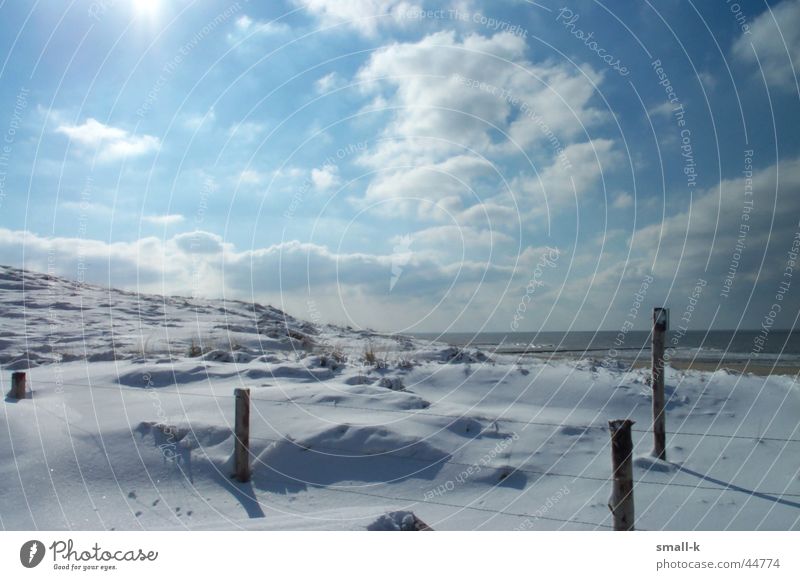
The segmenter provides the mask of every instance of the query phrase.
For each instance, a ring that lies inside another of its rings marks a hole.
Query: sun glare
[[[137,15],[138,15],[150,18],[154,18],[158,13],[161,2],[160,0],[132,0],[133,7]]]

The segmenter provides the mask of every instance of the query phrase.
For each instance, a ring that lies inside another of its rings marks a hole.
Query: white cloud
[[[160,146],[160,142],[157,137],[149,135],[133,135],[126,130],[103,124],[93,118],[89,118],[81,125],[60,124],[55,131],[64,134],[84,148],[99,148],[98,159],[106,161],[117,159],[142,155],[157,150]]]
[[[228,131],[230,137],[235,140],[240,140],[244,142],[251,142],[259,139],[266,129],[264,124],[254,121],[242,121],[231,126]]]
[[[157,225],[164,226],[175,225],[181,223],[185,220],[184,216],[180,214],[168,214],[164,215],[158,215],[144,216],[142,219],[147,222]]]
[[[304,174],[304,170],[298,167],[289,166],[277,169],[272,172],[273,179],[296,179],[300,177]]]
[[[547,164],[560,155],[570,155],[580,186],[582,175],[598,175],[592,144],[571,143],[577,139],[585,139],[586,130],[605,121],[609,116],[591,104],[603,76],[587,67],[578,70],[554,63],[535,64],[526,59],[527,45],[521,36],[503,32],[488,36],[473,33],[460,38],[454,30],[431,34],[416,42],[392,44],[375,51],[356,76],[366,94],[394,109],[379,141],[357,160],[362,165],[378,172],[361,200],[352,200],[360,206],[380,200],[397,199],[400,211],[421,207],[425,213],[433,202],[445,210],[458,212],[486,202],[486,190],[480,187],[482,181],[500,179],[502,168],[492,168],[493,158],[501,165],[512,155],[532,151],[537,163]],[[569,171],[559,171],[556,165],[550,171],[552,188],[562,189],[569,184]],[[596,139],[597,155],[608,161],[613,142]],[[493,205],[504,205],[514,213],[513,201],[508,195],[494,198]],[[383,203],[378,208],[388,213],[393,206]],[[411,198],[420,198],[415,207],[406,201]],[[585,160],[591,167],[577,167]]]
[[[363,35],[370,37],[375,36],[381,26],[394,23],[403,19],[405,13],[411,10],[418,10],[418,6],[404,0],[294,0],[295,4],[305,8],[308,13],[320,20],[323,26],[333,26],[341,24],[354,29]]]
[[[342,82],[336,72],[331,72],[315,81],[315,87],[317,92],[321,94],[327,93],[337,87]]]
[[[433,136],[463,145],[483,147],[490,143],[493,126],[505,130],[521,145],[550,140],[543,130],[543,125],[562,138],[582,134],[586,128],[607,119],[607,115],[592,106],[590,102],[597,90],[595,86],[602,77],[587,66],[579,71],[558,63],[536,64],[525,59],[527,45],[523,37],[505,32],[487,36],[471,34],[459,39],[454,31],[444,31],[429,35],[415,43],[393,44],[374,53],[367,64],[359,71],[358,79],[367,83],[366,88],[374,91],[391,90],[391,104],[401,107],[391,128],[395,134]]]
[[[129,242],[110,243],[66,237],[49,238],[31,233],[0,228],[0,263],[55,273],[74,278],[85,269],[85,281],[148,292],[185,295],[196,293],[210,297],[253,298],[261,302],[287,306],[299,315],[309,316],[304,310],[309,298],[326,305],[326,317],[342,320],[346,317],[337,299],[342,298],[362,323],[373,324],[379,319],[385,329],[390,312],[399,324],[408,322],[409,308],[418,309],[417,315],[423,314],[439,300],[452,301],[454,309],[463,307],[460,295],[473,293],[483,285],[501,282],[514,274],[511,269],[470,259],[440,265],[428,255],[412,252],[404,266],[402,279],[388,294],[394,256],[362,253],[336,253],[323,246],[294,240],[266,247],[240,251],[216,234],[200,231],[179,234],[167,240],[151,237]],[[450,288],[455,281],[457,288]]]
[[[612,203],[612,207],[618,209],[626,209],[632,207],[634,200],[632,195],[626,192],[621,192],[615,196]]]
[[[244,184],[255,185],[261,184],[265,179],[265,175],[255,170],[251,169],[244,169],[240,174],[239,178],[240,182]]]
[[[757,170],[752,177],[752,197],[744,196],[748,186],[744,177],[724,180],[717,185],[694,193],[690,208],[647,223],[634,231],[613,230],[599,239],[578,242],[567,287],[578,291],[565,292],[559,300],[557,311],[560,325],[578,316],[579,327],[611,329],[623,320],[645,275],[653,275],[656,281],[648,290],[646,300],[649,305],[663,304],[672,309],[676,323],[689,306],[693,308],[690,330],[708,328],[714,315],[716,328],[758,328],[775,303],[780,303],[781,309],[774,328],[792,328],[800,305],[800,294],[791,290],[777,299],[781,283],[792,278],[786,275],[787,264],[797,272],[797,266],[789,262],[794,259],[793,244],[800,234],[800,164],[799,157]],[[708,283],[699,300],[691,301],[693,290],[699,278]],[[733,272],[731,291],[723,295],[725,281]],[[638,324],[643,325],[646,313],[640,311]],[[609,318],[601,323],[602,316],[610,308]],[[630,242],[622,248],[620,242],[627,238]]]
[[[520,215],[517,209],[512,202],[507,199],[508,196],[497,196],[497,198],[486,199],[467,208],[458,214],[459,223],[476,226],[495,228],[512,229],[520,225]]]
[[[108,243],[97,240],[62,237],[47,238],[25,231],[15,231],[0,227],[0,263],[42,271],[53,271],[58,274],[74,278],[85,268],[87,281],[116,284],[121,287],[131,287],[139,279],[144,286],[155,283],[162,272],[171,272],[170,260],[163,260],[164,255],[162,242],[157,237],[149,237],[130,242]],[[21,261],[24,252],[25,262]]]
[[[800,69],[800,3],[796,0],[785,0],[770,9],[769,7],[754,20],[748,33],[742,33],[733,45],[733,55],[741,61],[756,66],[760,62],[765,78],[770,85],[790,90],[796,90],[797,82],[797,74]]]
[[[425,328],[442,328],[462,315],[460,328],[478,328],[493,311],[492,328],[508,328],[502,312],[513,313],[537,259],[537,249],[528,247],[521,253],[516,271],[512,267],[515,251],[496,252],[503,263],[484,256],[495,244],[516,245],[515,239],[479,226],[445,224],[410,233],[412,241],[403,257],[403,273],[389,295],[392,272],[391,237],[387,232],[386,253],[335,252],[324,246],[294,240],[277,245],[240,250],[212,232],[188,232],[165,239],[154,237],[115,243],[64,237],[52,238],[0,228],[0,263],[21,266],[23,255],[28,268],[75,277],[85,264],[87,280],[145,292],[192,293],[272,302],[307,318],[306,299],[312,298],[329,319],[346,320],[348,313],[363,323],[383,328],[400,327],[435,310]],[[563,248],[557,267],[547,270],[546,287],[536,296],[537,312],[547,312],[551,305],[557,307],[551,325],[563,327],[577,320],[581,328],[597,328],[608,308],[619,317],[603,321],[605,329],[624,319],[644,275],[655,269],[657,282],[647,293],[647,304],[667,304],[677,318],[683,312],[698,276],[709,282],[698,304],[692,329],[707,324],[717,305],[723,305],[716,323],[720,327],[734,327],[746,305],[745,323],[754,328],[769,311],[782,280],[795,236],[800,230],[800,161],[797,157],[757,171],[753,177],[754,208],[744,220],[744,178],[730,179],[695,195],[690,209],[639,228],[631,238],[630,257],[620,243],[630,232],[615,229],[608,234],[603,255],[599,255],[600,240],[591,235],[576,244],[574,261],[569,248]],[[738,263],[730,300],[718,297],[735,252],[742,224],[749,226]],[[790,327],[800,305],[800,295],[791,284],[775,327]],[[562,282],[574,291],[557,294]],[[505,294],[509,280],[518,291]],[[480,217],[483,207],[470,209]],[[458,255],[464,243],[466,258]],[[643,324],[646,314],[642,312],[638,323]]]
[[[525,194],[520,197],[526,208],[531,208],[535,215],[540,215],[567,207],[573,207],[583,198],[592,193],[600,194],[604,186],[603,176],[617,166],[624,157],[614,149],[614,142],[608,139],[595,139],[587,142],[573,144],[564,149],[564,159],[568,161],[568,166],[558,158],[536,176],[527,176],[515,181],[515,186]]]
[[[430,256],[446,256],[458,260],[468,257],[472,260],[488,260],[493,252],[500,252],[514,249],[515,240],[510,236],[502,232],[486,228],[463,225],[442,225],[420,230],[409,235],[415,249],[422,251],[426,249]],[[502,250],[497,246],[505,246]]]
[[[716,77],[710,72],[704,71],[699,71],[698,74],[698,78],[707,92],[711,92],[717,87],[718,81]]]
[[[757,327],[774,302],[779,285],[786,278],[784,273],[795,236],[800,234],[800,195],[800,157],[758,170],[752,177],[753,197],[745,198],[746,184],[744,178],[726,179],[716,186],[695,193],[691,208],[637,229],[630,241],[630,258],[625,257],[626,251],[613,257],[613,264],[604,266],[603,270],[620,272],[626,266],[634,282],[645,272],[655,272],[660,283],[647,297],[654,304],[664,301],[682,313],[698,277],[709,282],[692,321],[694,329],[708,324],[717,306],[722,306],[715,324],[721,328]],[[800,305],[800,293],[789,292],[782,302],[782,309],[775,327],[791,327]],[[612,274],[607,286],[594,289],[601,299],[603,292],[611,291],[616,282]],[[733,272],[731,291],[723,296],[724,279]],[[754,200],[752,208],[746,211],[745,199]]]
[[[390,163],[412,163],[418,160],[435,161],[464,146],[485,149],[490,143],[490,125],[502,126],[507,123],[512,108],[507,103],[486,91],[466,87],[458,78],[481,80],[500,88],[507,88],[507,78],[515,74],[512,63],[522,60],[526,48],[524,40],[517,36],[501,33],[489,38],[473,34],[460,42],[453,31],[444,31],[427,36],[418,42],[390,45],[375,52],[356,76],[366,91],[383,95],[389,105],[397,107],[397,112],[384,133],[391,137],[430,137],[427,143],[418,142],[404,147],[403,143],[388,141],[369,156],[372,165],[380,167]]]
[[[290,26],[283,22],[265,21],[256,20],[245,14],[243,14],[236,19],[234,23],[234,31],[228,34],[228,41],[234,43],[241,42],[246,39],[250,39],[260,36],[276,36],[290,31]]]
[[[312,169],[311,174],[311,182],[316,190],[322,192],[334,187],[340,183],[339,170],[337,166],[331,164],[327,164],[319,168]]]
[[[126,131],[103,124],[92,118],[88,118],[83,125],[61,125],[55,130],[67,135],[76,142],[88,146],[96,146],[105,141],[113,141],[125,139],[128,134]]]
[[[222,252],[224,248],[223,240],[220,236],[212,233],[198,230],[198,231],[182,233],[177,235],[172,239],[177,247],[184,253],[193,254],[217,254]]]
[[[659,260],[667,270],[677,269],[678,265],[690,271],[704,269],[710,252],[712,256],[708,273],[725,272],[729,263],[743,223],[746,229],[745,237],[747,248],[743,253],[739,270],[743,275],[756,273],[763,252],[767,245],[773,246],[775,262],[767,259],[766,266],[770,267],[780,263],[785,254],[781,245],[791,241],[791,235],[797,230],[800,213],[800,197],[796,193],[800,188],[800,159],[791,159],[755,172],[752,179],[753,209],[746,213],[744,209],[745,178],[723,180],[717,187],[710,188],[695,195],[691,210],[675,214],[659,222],[637,230],[631,242],[634,250],[648,260],[659,254]]]
[[[515,238],[480,226],[445,224],[410,233],[409,256],[404,256],[402,276],[388,295],[392,269],[391,253],[334,252],[324,246],[296,241],[239,251],[216,234],[201,231],[179,234],[167,240],[151,237],[129,242],[108,243],[74,238],[51,238],[0,228],[0,263],[22,265],[23,250],[27,267],[44,271],[52,266],[60,274],[75,277],[82,262],[88,266],[87,280],[146,291],[190,294],[194,289],[205,295],[251,298],[291,308],[296,314],[308,316],[304,304],[309,294],[334,320],[346,319],[340,300],[360,322],[387,327],[424,315],[442,299],[446,301],[430,320],[428,328],[451,323],[474,293],[482,296],[465,311],[474,326],[501,300],[512,313],[520,294],[503,295],[509,280],[523,285],[536,261],[536,252],[529,248],[521,253],[516,271],[511,267],[518,246]],[[650,304],[664,303],[681,313],[697,277],[705,278],[709,285],[696,311],[696,325],[708,324],[708,311],[725,304],[716,324],[737,325],[740,307],[750,299],[745,322],[756,326],[774,300],[794,237],[799,230],[800,198],[800,158],[760,170],[753,177],[756,205],[745,222],[743,218],[745,179],[724,180],[718,187],[696,193],[692,208],[639,228],[630,239],[631,249],[606,247],[600,256],[597,241],[578,244],[573,262],[568,248],[563,248],[558,267],[548,271],[547,288],[536,296],[540,310],[556,305],[554,325],[566,324],[578,315],[583,328],[597,324],[610,305],[624,314],[644,275],[651,273],[656,256],[655,270],[658,281],[646,296]],[[749,225],[736,272],[731,298],[726,302],[718,296],[735,251],[741,224]],[[790,291],[784,299],[782,315],[775,325],[790,326],[800,301],[800,294]],[[565,284],[582,291],[559,296],[557,290],[569,270]],[[611,231],[605,240],[627,238],[628,231]],[[500,244],[504,251],[489,259],[488,251]],[[615,200],[626,199],[627,193],[617,193]],[[606,329],[615,323],[605,320]],[[391,237],[384,244],[391,249]]]
[[[673,113],[675,106],[671,103],[668,100],[658,105],[652,107],[648,110],[648,114],[650,117],[661,116],[666,117],[670,117]]]
[[[414,215],[422,219],[447,219],[449,212],[456,212],[481,201],[470,186],[471,181],[479,176],[493,173],[492,165],[485,160],[475,156],[463,155],[455,155],[437,163],[421,164],[408,168],[393,169],[389,167],[378,175],[369,185],[363,198],[350,200],[359,207],[373,206],[373,211],[390,215],[399,211],[406,215]],[[405,141],[404,146],[411,144],[415,140]]]
[[[206,114],[190,115],[186,116],[184,120],[184,126],[191,130],[196,131],[201,128],[207,128],[213,124],[216,119],[216,115],[213,107],[208,110]]]

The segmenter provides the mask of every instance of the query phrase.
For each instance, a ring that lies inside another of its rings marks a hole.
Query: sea
[[[414,335],[419,338],[444,342],[460,347],[471,347],[500,354],[516,354],[542,357],[551,355],[601,359],[608,358],[628,362],[650,359],[652,337],[650,331],[629,331],[625,334],[614,331],[592,331],[540,332],[427,333]],[[710,330],[706,331],[668,331],[666,339],[666,356],[671,360],[689,363],[734,364],[747,363],[765,365],[800,366],[800,330],[772,330],[768,332],[756,330]]]

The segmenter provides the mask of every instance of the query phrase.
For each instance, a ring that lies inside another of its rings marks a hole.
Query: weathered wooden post
[[[16,399],[26,399],[26,372],[13,372],[12,374],[11,389],[9,393],[9,397]]]
[[[653,308],[652,350],[652,400],[653,422],[654,443],[653,456],[661,460],[666,460],[665,396],[664,367],[664,356],[669,313],[667,308]]]
[[[613,516],[613,527],[615,531],[634,531],[634,505],[632,455],[633,449],[631,430],[634,421],[626,419],[609,421],[609,426],[611,437],[612,463],[613,474],[612,491],[608,506]]]
[[[250,411],[250,389],[237,388],[234,392],[235,396],[235,425],[234,429],[235,441],[234,459],[235,461],[235,477],[241,482],[248,482],[250,477],[249,425]]]

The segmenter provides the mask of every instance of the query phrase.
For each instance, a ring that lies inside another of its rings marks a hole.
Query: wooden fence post
[[[653,456],[661,460],[666,460],[665,396],[664,373],[664,357],[666,337],[666,332],[668,328],[668,308],[653,308],[652,350],[652,401],[653,423],[654,443]]]
[[[235,477],[241,482],[248,482],[250,479],[250,458],[249,441],[250,407],[250,389],[237,388],[234,392],[235,396],[235,427],[234,431],[235,439],[235,448],[234,452],[235,466]]]
[[[12,378],[11,389],[9,393],[9,397],[16,399],[26,399],[26,372],[12,372]]]
[[[612,463],[613,474],[612,491],[608,506],[613,516],[613,527],[615,531],[634,531],[634,506],[632,457],[633,447],[631,433],[632,420],[609,420],[609,426],[611,437]]]

